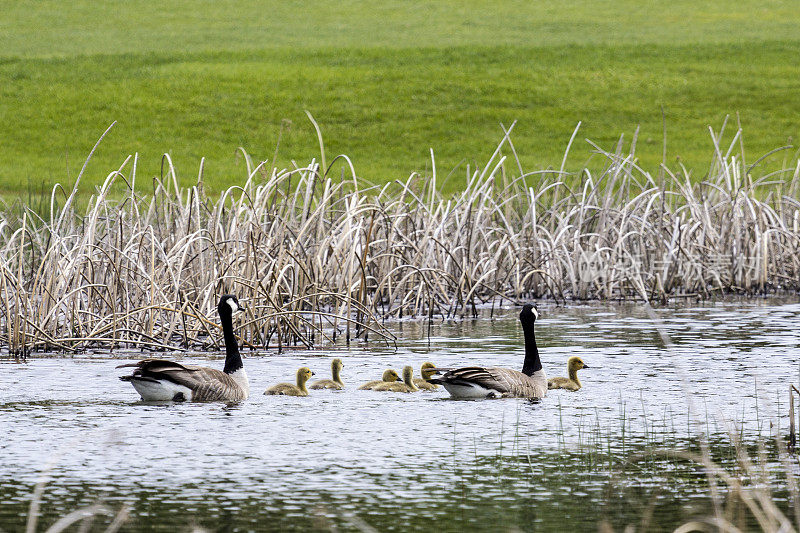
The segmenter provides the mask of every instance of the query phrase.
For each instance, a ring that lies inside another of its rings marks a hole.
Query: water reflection
[[[28,500],[40,468],[58,455],[43,503],[43,524],[94,500],[133,505],[127,529],[173,531],[195,524],[214,529],[258,530],[358,529],[358,519],[380,530],[487,529],[505,525],[527,530],[553,530],[568,521],[573,529],[596,530],[600,518],[617,525],[638,524],[653,499],[653,523],[668,528],[706,505],[701,476],[667,476],[677,468],[667,463],[620,483],[613,467],[601,463],[630,455],[643,440],[678,445],[701,432],[720,436],[733,426],[750,438],[786,428],[786,384],[798,377],[798,303],[757,301],[663,308],[655,311],[676,347],[667,352],[647,313],[640,306],[540,306],[537,335],[545,368],[550,375],[565,374],[567,357],[579,354],[590,367],[581,374],[584,387],[580,392],[554,391],[544,400],[450,401],[445,392],[397,394],[355,390],[358,384],[378,377],[385,368],[432,361],[440,365],[493,364],[518,368],[522,361],[522,337],[513,308],[501,317],[438,322],[406,321],[393,325],[400,339],[397,351],[373,343],[344,349],[250,355],[245,361],[255,394],[242,404],[142,404],[129,384],[116,380],[115,361],[98,354],[73,359],[45,358],[0,366],[0,454],[0,528],[11,530],[22,528]],[[303,364],[325,375],[333,352],[345,360],[345,391],[313,391],[309,398],[272,397],[259,394],[271,383],[291,375]],[[189,362],[221,366],[221,354],[176,355]]]

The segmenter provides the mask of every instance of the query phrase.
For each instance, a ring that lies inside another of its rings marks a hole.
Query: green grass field
[[[118,121],[92,160],[81,188],[88,191],[131,154],[139,152],[138,183],[144,188],[160,171],[161,153],[169,152],[185,185],[195,181],[201,156],[206,156],[205,183],[213,191],[242,181],[246,171],[236,149],[243,146],[255,159],[272,159],[277,150],[277,166],[304,165],[319,153],[316,135],[303,110],[310,111],[322,128],[328,159],[342,152],[351,157],[360,176],[379,182],[406,178],[412,171],[430,172],[430,147],[435,152],[439,182],[455,168],[444,189],[455,190],[464,182],[466,166],[485,161],[502,137],[501,125],[518,121],[512,138],[526,170],[560,165],[564,150],[578,121],[583,121],[567,167],[577,171],[592,155],[585,137],[610,150],[622,133],[628,141],[640,125],[637,153],[643,165],[654,170],[662,159],[662,105],[666,116],[668,164],[681,161],[702,177],[713,154],[707,126],[719,127],[727,114],[733,115],[726,137],[732,137],[739,114],[748,161],[797,138],[800,131],[800,11],[793,2],[742,1],[645,3],[639,1],[547,3],[517,2],[406,2],[403,7],[354,2],[105,2],[0,1],[0,194],[7,199],[59,182],[70,186],[95,141],[112,121]],[[783,151],[766,164],[779,166],[788,153]]]

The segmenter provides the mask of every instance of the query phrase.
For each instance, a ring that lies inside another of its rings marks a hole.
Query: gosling
[[[358,390],[374,390],[374,386],[375,387],[384,383],[396,382],[400,380],[400,378],[396,371],[392,369],[388,369],[383,372],[382,380],[376,380],[370,381],[358,387]]]
[[[371,390],[381,391],[404,392],[415,392],[421,390],[414,384],[413,375],[413,367],[409,366],[405,366],[403,369],[403,383],[394,382],[388,383],[383,383],[376,386]]]
[[[422,378],[414,378],[414,384],[422,391],[432,391],[439,389],[438,385],[431,383],[427,380],[434,375],[436,366],[430,362],[424,362],[421,367],[421,372]]]
[[[332,379],[322,379],[312,382],[309,386],[310,389],[326,389],[341,390],[344,388],[344,384],[341,378],[341,370],[343,367],[342,359],[336,358],[331,361],[331,369]]]
[[[548,380],[548,389],[565,389],[571,391],[578,391],[582,386],[582,385],[577,376],[577,371],[584,368],[590,368],[582,361],[581,357],[573,356],[568,359],[568,378],[560,377],[555,377]]]
[[[295,385],[288,383],[279,383],[267,389],[264,393],[266,395],[276,395],[299,396],[303,397],[308,396],[308,391],[306,387],[306,383],[310,377],[315,374],[308,367],[302,367],[297,371],[296,378],[297,384]]]

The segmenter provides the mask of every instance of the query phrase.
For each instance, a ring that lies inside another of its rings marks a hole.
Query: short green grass
[[[89,190],[132,153],[139,152],[138,184],[145,188],[160,171],[161,153],[169,152],[184,183],[195,181],[200,158],[206,156],[205,183],[213,191],[242,181],[245,170],[236,148],[243,147],[257,159],[277,159],[277,166],[304,165],[320,153],[315,134],[303,110],[311,111],[323,130],[327,155],[347,153],[361,176],[379,182],[406,178],[412,171],[430,172],[430,147],[434,150],[440,183],[455,168],[444,189],[449,192],[462,186],[467,167],[486,160],[502,136],[501,126],[518,121],[512,137],[525,169],[558,167],[574,127],[583,121],[567,167],[576,171],[592,155],[586,137],[610,149],[622,133],[628,141],[639,125],[638,155],[644,166],[655,169],[662,159],[662,106],[666,117],[668,164],[675,165],[678,157],[700,177],[706,170],[713,154],[707,126],[719,127],[728,113],[741,121],[749,161],[800,135],[800,34],[800,13],[791,2],[675,2],[662,6],[634,1],[549,3],[533,2],[405,2],[402,7],[356,2],[107,2],[0,2],[0,195],[9,198],[56,183],[71,184],[96,139],[112,121],[118,121],[88,168],[83,190]],[[787,155],[771,158],[777,167]]]

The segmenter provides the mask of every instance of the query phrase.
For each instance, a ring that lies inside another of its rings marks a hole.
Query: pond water
[[[598,453],[625,458],[647,439],[677,443],[703,432],[721,443],[730,427],[753,439],[787,431],[788,384],[798,379],[800,305],[796,298],[683,305],[655,309],[655,322],[642,305],[589,304],[561,307],[542,302],[536,328],[543,363],[549,375],[565,375],[567,357],[579,354],[590,368],[580,371],[584,387],[579,392],[553,391],[542,401],[508,400],[454,401],[444,392],[404,394],[355,390],[359,383],[379,377],[383,369],[431,361],[442,366],[484,364],[521,368],[523,353],[517,308],[457,321],[405,321],[389,324],[398,337],[397,349],[374,342],[345,349],[244,354],[253,394],[242,404],[142,404],[130,384],[117,380],[120,357],[141,358],[139,353],[94,354],[71,358],[36,357],[25,363],[0,363],[0,530],[23,530],[32,492],[42,470],[51,465],[41,504],[40,530],[79,507],[101,502],[115,510],[127,504],[131,514],[122,531],[187,531],[196,526],[216,531],[323,530],[367,531],[484,530],[596,530],[601,519],[617,528],[640,523],[645,512],[652,514],[649,530],[669,530],[697,513],[709,513],[701,476],[668,479],[656,468],[622,473],[597,461]],[[345,391],[312,391],[308,398],[265,396],[260,393],[274,382],[292,381],[296,367],[308,365],[321,377],[328,377],[330,355],[344,359]],[[169,354],[186,362],[221,367],[223,354]],[[666,350],[656,324],[672,339],[673,347]],[[92,529],[102,531],[110,519],[98,519]]]

